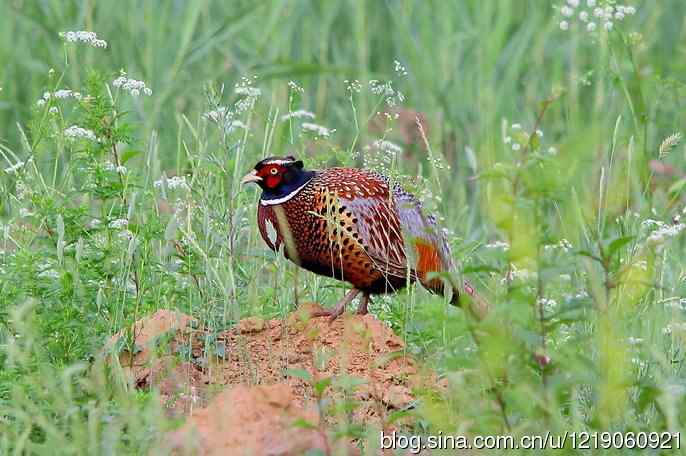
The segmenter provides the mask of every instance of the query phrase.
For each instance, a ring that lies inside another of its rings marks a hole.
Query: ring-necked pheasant
[[[383,175],[363,169],[337,167],[321,170],[306,170],[300,160],[289,156],[267,158],[257,163],[252,171],[243,178],[241,184],[256,182],[263,190],[258,207],[258,221],[261,237],[274,252],[283,247],[287,258],[309,271],[349,282],[354,286],[332,311],[319,312],[315,316],[330,316],[332,321],[345,310],[345,306],[362,292],[363,296],[358,308],[358,313],[366,313],[370,295],[393,292],[416,280],[429,290],[443,294],[445,284],[438,278],[429,276],[430,272],[449,271],[453,268],[449,247],[434,218],[424,214],[419,200]],[[465,281],[463,291],[477,299],[473,288]],[[454,289],[451,303],[458,304],[459,292]]]

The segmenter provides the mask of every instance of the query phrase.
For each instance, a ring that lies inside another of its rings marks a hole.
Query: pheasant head
[[[272,157],[266,158],[257,163],[252,171],[242,178],[241,184],[252,183],[256,183],[263,191],[261,199],[264,201],[275,202],[288,199],[314,177],[315,172],[304,169],[303,162],[292,156],[284,157]]]

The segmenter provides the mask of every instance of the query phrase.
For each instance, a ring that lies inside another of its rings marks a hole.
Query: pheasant
[[[441,294],[445,292],[443,280],[429,273],[453,270],[449,246],[433,217],[424,215],[420,201],[396,183],[392,184],[388,178],[376,172],[362,169],[338,167],[321,170],[306,170],[302,161],[292,156],[266,158],[257,163],[252,171],[242,179],[241,184],[256,183],[262,190],[257,217],[261,237],[270,249],[278,251],[282,248],[286,258],[311,272],[349,282],[353,288],[330,310],[317,312],[314,316],[329,316],[332,321],[344,312],[346,306],[361,293],[362,297],[357,313],[366,314],[370,295],[395,292],[410,282],[418,281],[430,291]],[[465,281],[463,291],[477,299],[473,288]],[[454,289],[451,303],[457,305],[459,300],[459,291]]]

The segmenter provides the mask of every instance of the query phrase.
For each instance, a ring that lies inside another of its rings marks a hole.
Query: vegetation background
[[[408,341],[410,349],[448,379],[451,393],[447,402],[425,397],[413,412],[418,418],[416,432],[516,434],[571,430],[682,432],[686,407],[684,348],[686,341],[686,242],[684,238],[686,151],[679,135],[686,121],[686,3],[678,0],[618,4],[614,1],[338,1],[123,1],[0,0],[0,364],[0,453],[64,454],[142,452],[156,445],[160,432],[168,427],[150,393],[137,392],[99,373],[97,353],[108,336],[157,308],[175,308],[195,316],[218,331],[249,315],[286,316],[297,299],[334,303],[343,285],[302,272],[265,248],[255,229],[256,191],[239,189],[238,181],[262,156],[295,153],[311,167],[339,164],[373,167],[403,180],[443,220],[461,271],[492,303],[492,313],[481,323],[419,288],[376,300],[370,308]],[[108,42],[107,48],[66,42],[59,32],[89,30]],[[115,86],[121,71],[153,90],[150,96]],[[605,20],[594,15],[594,8],[614,8]],[[81,96],[56,97],[59,88],[80,92]],[[98,141],[90,140],[70,126],[91,130]]]

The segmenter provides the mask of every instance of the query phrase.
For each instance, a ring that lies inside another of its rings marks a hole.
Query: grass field
[[[681,0],[643,1],[622,5],[614,1],[522,1],[194,1],[101,2],[0,0],[0,423],[0,454],[101,454],[143,454],[157,447],[164,431],[179,424],[165,418],[152,392],[137,391],[103,366],[99,351],[109,336],[162,307],[191,314],[216,333],[246,316],[285,317],[299,301],[316,301],[333,306],[346,285],[302,271],[265,247],[256,227],[257,191],[239,187],[239,180],[263,156],[295,154],[310,168],[338,165],[369,167],[393,176],[418,195],[448,231],[456,264],[493,307],[486,320],[478,321],[418,287],[374,300],[370,310],[408,342],[408,350],[446,378],[450,388],[444,401],[422,396],[410,414],[416,419],[409,433],[530,434],[571,431],[683,432],[686,413],[686,150],[680,134],[686,127],[686,4]],[[361,430],[342,433],[366,451],[374,446]],[[95,31],[106,47],[86,35],[64,35],[75,30]]]

